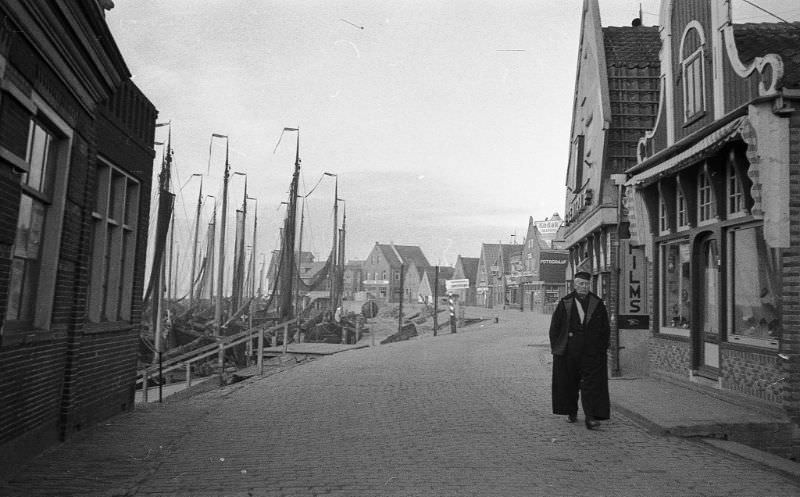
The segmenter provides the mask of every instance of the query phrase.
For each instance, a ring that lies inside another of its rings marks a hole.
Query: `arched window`
[[[704,73],[705,61],[705,40],[701,25],[696,21],[692,21],[687,26],[683,34],[680,47],[680,56],[682,72],[684,110],[684,120],[689,121],[705,111],[705,91],[704,87],[705,77]]]

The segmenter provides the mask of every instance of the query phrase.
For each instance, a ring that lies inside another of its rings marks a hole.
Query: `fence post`
[[[453,293],[449,293],[449,306],[450,322],[451,334],[456,333],[456,320],[455,305]]]
[[[145,368],[143,375],[143,387],[142,385],[143,391],[142,389],[143,397],[143,402],[146,403],[148,402],[148,384],[149,380],[148,377],[148,370]]]
[[[283,354],[286,354],[288,349],[288,330],[289,324],[288,322],[284,325],[283,342]]]
[[[219,344],[218,361],[219,373],[219,377],[220,385],[223,386],[225,385],[224,372],[224,351],[223,344],[221,341]]]
[[[258,351],[258,355],[257,360],[259,375],[263,377],[263,360],[264,338],[264,329],[259,330]]]
[[[190,361],[186,361],[185,365],[186,369],[186,386],[187,388],[191,386],[191,363]]]

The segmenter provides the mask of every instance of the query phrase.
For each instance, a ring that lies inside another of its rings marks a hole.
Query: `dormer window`
[[[683,87],[684,121],[688,122],[696,118],[705,111],[705,89],[704,85],[705,77],[704,73],[705,59],[704,49],[705,41],[701,25],[696,21],[692,21],[686,28],[681,40],[680,53]]]

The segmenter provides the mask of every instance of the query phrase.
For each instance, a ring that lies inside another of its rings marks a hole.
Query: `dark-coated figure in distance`
[[[553,314],[549,331],[551,350],[553,355],[552,394],[553,413],[568,416],[567,420],[573,424],[577,419],[579,395],[585,418],[587,429],[596,429],[600,424],[598,420],[607,420],[610,416],[610,406],[608,386],[607,353],[610,337],[610,328],[607,310],[602,300],[589,290],[591,277],[589,273],[580,271],[574,275],[573,286],[574,290],[560,300]]]

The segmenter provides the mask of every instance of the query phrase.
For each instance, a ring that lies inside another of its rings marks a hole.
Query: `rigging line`
[[[754,3],[749,0],[741,0],[744,2],[766,13],[787,24],[791,24],[790,22],[767,10]]]

